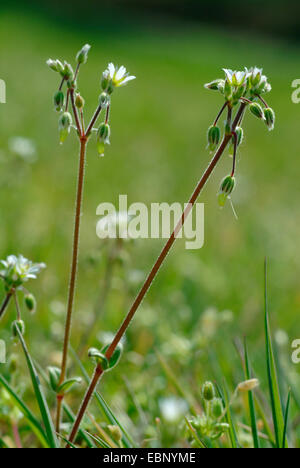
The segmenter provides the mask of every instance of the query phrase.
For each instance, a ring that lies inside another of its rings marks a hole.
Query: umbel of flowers
[[[224,178],[221,183],[218,198],[219,205],[223,206],[235,188],[235,175],[237,152],[238,147],[242,144],[244,134],[242,124],[247,106],[251,114],[262,121],[266,125],[269,130],[273,130],[275,122],[275,114],[272,108],[270,108],[263,96],[271,91],[271,86],[268,81],[267,77],[263,74],[263,70],[255,67],[241,71],[233,71],[229,69],[223,69],[225,76],[223,79],[218,79],[206,84],[205,88],[219,92],[222,96],[224,102],[214,122],[208,129],[208,147],[210,151],[214,151],[221,141],[222,135],[222,129],[217,125],[224,111],[227,109],[227,116],[224,127],[224,134],[231,137],[231,143],[229,147],[230,154],[233,158],[233,161],[231,173]],[[245,108],[241,115],[237,125],[234,131],[232,131],[232,120],[235,107],[240,103],[244,103]]]

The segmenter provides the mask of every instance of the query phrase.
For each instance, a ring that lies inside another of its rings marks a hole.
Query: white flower
[[[112,84],[116,87],[124,86],[125,85],[130,81],[135,79],[137,77],[133,76],[129,76],[129,74],[124,66],[119,67],[119,68],[114,65],[114,64],[109,62],[107,70],[103,73],[107,73],[107,77],[111,80],[112,80]]]
[[[7,257],[7,259],[0,262],[4,268],[0,273],[0,276],[4,281],[7,289],[15,288],[19,288],[25,282],[31,279],[36,279],[38,273],[47,266],[43,263],[34,263],[27,259],[20,254],[17,258],[15,255],[11,255]]]
[[[223,69],[224,72],[229,83],[234,86],[239,86],[243,84],[247,76],[247,72],[246,68],[245,71],[233,71],[229,69]]]

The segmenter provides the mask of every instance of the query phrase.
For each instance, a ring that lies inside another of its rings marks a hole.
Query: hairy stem
[[[220,159],[233,135],[230,133],[225,135],[221,144],[215,155],[199,181],[182,215],[175,228],[156,261],[139,292],[129,311],[114,338],[111,344],[105,353],[108,360],[110,360],[116,348],[129,326],[138,308],[142,302],[151,285],[173,245],[175,241],[194,205],[201,191],[205,185]],[[99,363],[95,369],[93,378],[89,386],[78,413],[75,420],[69,439],[71,443],[74,441],[79,429],[82,419],[84,415],[99,381],[104,372]],[[241,103],[240,107],[233,122],[231,130],[234,132],[244,110],[246,103]],[[231,109],[228,116],[231,120]]]
[[[84,178],[85,168],[86,150],[87,138],[83,135],[80,140],[80,152],[78,176],[77,194],[76,201],[74,234],[73,241],[72,258],[70,278],[66,321],[61,369],[61,373],[59,385],[63,383],[66,377],[67,361],[71,329],[72,317],[74,302],[78,264],[79,243],[82,202],[83,196]],[[57,396],[57,406],[56,429],[59,434],[60,425],[61,411],[64,395],[62,394]],[[73,96],[71,92],[71,101]]]

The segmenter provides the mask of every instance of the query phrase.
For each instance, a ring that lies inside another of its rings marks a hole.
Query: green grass
[[[290,362],[290,342],[299,337],[299,284],[300,252],[297,247],[300,233],[298,198],[300,159],[297,139],[300,107],[291,102],[291,81],[299,77],[299,46],[217,30],[168,26],[152,32],[140,28],[110,32],[99,29],[85,30],[48,22],[43,18],[3,12],[0,17],[0,30],[2,65],[0,77],[7,83],[7,105],[1,105],[0,158],[1,259],[11,253],[21,253],[35,261],[45,261],[48,268],[30,288],[38,300],[37,314],[32,316],[25,312],[26,341],[30,343],[30,353],[44,367],[59,364],[69,269],[78,150],[76,139],[70,137],[62,147],[58,144],[57,115],[52,108],[52,96],[56,88],[56,76],[47,69],[45,62],[48,57],[73,59],[75,53],[86,41],[92,44],[89,61],[81,73],[80,90],[86,99],[88,114],[92,114],[98,98],[100,74],[110,60],[126,66],[138,79],[113,97],[111,117],[112,132],[111,143],[105,158],[98,159],[95,141],[89,145],[78,285],[72,344],[77,351],[81,336],[91,320],[101,286],[109,247],[96,238],[96,207],[103,201],[117,203],[119,194],[128,194],[128,202],[186,202],[209,159],[206,147],[206,132],[220,106],[219,96],[203,89],[203,83],[222,76],[221,67],[263,66],[274,88],[268,99],[277,114],[276,129],[270,134],[260,122],[248,117],[245,122],[245,141],[239,152],[236,189],[233,200],[239,219],[235,220],[229,206],[219,210],[216,198],[220,180],[229,170],[231,162],[226,155],[200,199],[205,205],[205,247],[198,251],[186,251],[182,240],[177,243],[137,315],[126,337],[124,356],[117,371],[110,372],[101,383],[101,394],[118,421],[138,444],[150,446],[182,446],[187,425],[166,419],[162,410],[165,399],[177,394],[177,390],[162,368],[155,349],[175,374],[184,393],[199,401],[200,387],[205,380],[227,381],[229,396],[245,377],[231,340],[247,335],[249,357],[265,398],[259,399],[269,422],[274,406],[268,404],[262,296],[262,264],[265,254],[269,259],[269,296],[273,337],[283,370],[283,398],[286,403],[287,387],[299,387],[299,369]],[[129,244],[113,271],[112,288],[89,346],[105,341],[104,333],[114,333],[125,314],[139,285],[162,245],[161,240],[141,240]],[[26,364],[19,348],[10,341],[10,324],[15,314],[11,305],[1,325],[0,337],[6,340],[9,354],[18,353],[18,371],[25,383],[21,401],[26,401],[25,416],[30,422],[20,421],[20,427],[38,423],[28,415],[39,414],[29,380],[25,378]],[[38,160],[30,165],[10,152],[8,141],[15,136],[29,137],[36,143]],[[241,445],[253,444],[252,435],[236,424],[254,422],[247,414],[248,402],[239,399],[231,409]],[[123,375],[130,381],[133,392],[148,421],[146,425],[124,384]],[[73,391],[67,400],[74,413],[84,391],[84,386]],[[0,430],[0,445],[7,445],[6,435],[11,436],[6,419]],[[291,398],[288,420],[294,421],[300,410]],[[290,441],[293,446],[300,446],[300,432],[295,428]],[[283,428],[275,431],[276,443],[281,445],[285,429],[283,412]],[[2,376],[11,384],[8,368],[1,365]],[[100,424],[106,421],[97,410],[97,400],[93,408]],[[91,376],[92,364],[83,356],[84,365]],[[50,407],[54,406],[54,399],[49,392],[47,399]],[[262,419],[257,408],[257,425]],[[86,421],[88,433],[94,432]]]

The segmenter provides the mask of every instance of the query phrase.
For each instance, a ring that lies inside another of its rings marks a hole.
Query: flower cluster
[[[22,288],[23,284],[31,279],[36,279],[41,270],[47,266],[43,263],[34,263],[21,255],[17,256],[13,255],[9,255],[6,260],[0,261],[3,267],[0,271],[0,277],[4,282],[5,289],[7,292],[18,289]]]
[[[243,133],[242,123],[245,113],[246,108],[249,108],[250,113],[265,123],[269,130],[273,130],[275,122],[275,114],[272,108],[270,108],[265,100],[262,96],[271,91],[271,86],[262,69],[255,67],[249,69],[245,68],[243,71],[234,71],[230,69],[223,69],[225,76],[223,79],[218,79],[206,84],[205,88],[212,90],[219,91],[225,100],[213,124],[209,127],[207,136],[208,142],[208,148],[212,151],[216,150],[221,141],[222,136],[222,132],[220,128],[217,124],[224,111],[227,109],[227,117],[225,122],[224,137],[226,145],[229,144],[229,150],[230,154],[233,158],[233,162],[231,174],[227,176],[222,180],[218,196],[218,201],[220,206],[224,206],[226,201],[230,196],[235,186],[235,174],[237,151],[243,140],[244,131]],[[234,108],[240,103],[240,107],[236,114],[236,118],[233,120],[233,114]]]
[[[85,131],[84,114],[84,109],[85,101],[79,92],[77,82],[80,66],[86,63],[91,46],[87,44],[76,54],[76,61],[77,63],[75,71],[70,63],[64,61],[49,59],[46,64],[54,71],[60,75],[61,81],[58,91],[54,95],[54,106],[57,111],[61,113],[59,120],[60,143],[64,142],[73,127],[77,130],[80,138],[88,138],[94,129],[97,133],[97,148],[100,156],[104,155],[105,145],[110,144],[110,132],[109,117],[111,101],[111,95],[114,89],[125,85],[136,77],[130,75],[124,66],[116,67],[113,63],[109,63],[107,68],[102,74],[100,82],[101,91],[98,106],[94,115],[90,123]],[[105,110],[105,119],[96,130],[93,128],[99,116],[102,109]],[[70,105],[72,107],[73,117],[69,109]],[[64,84],[66,84],[66,92],[63,91]]]
[[[204,413],[193,418],[190,422],[192,426],[197,432],[200,438],[207,437],[214,440],[219,438],[225,432],[229,429],[229,425],[222,421],[225,415],[225,411],[222,399],[216,396],[214,386],[211,382],[205,382],[202,387],[202,394]]]

